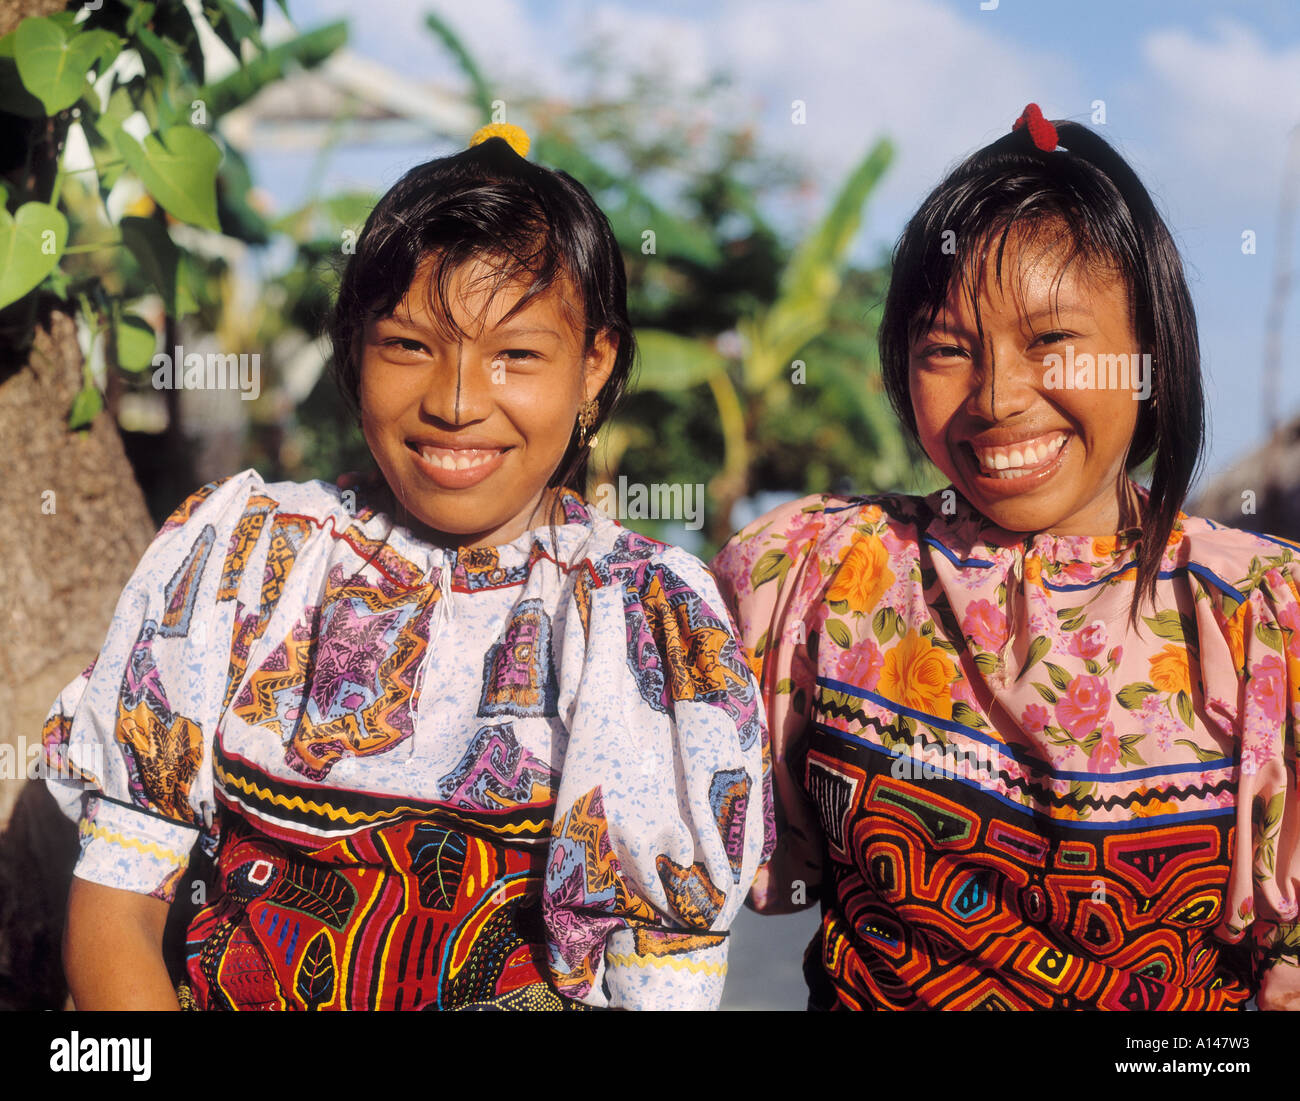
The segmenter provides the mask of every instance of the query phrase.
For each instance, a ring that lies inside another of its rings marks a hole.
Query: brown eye
[[[413,353],[419,353],[425,350],[424,345],[420,342],[412,339],[404,338],[391,338],[382,342],[384,347],[397,351]]]
[[[932,345],[924,354],[924,358],[935,359],[947,359],[960,357],[964,354],[961,348],[952,344],[944,345]]]

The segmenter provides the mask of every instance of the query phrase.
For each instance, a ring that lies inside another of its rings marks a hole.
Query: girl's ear
[[[599,395],[612,373],[619,349],[617,336],[606,328],[595,335],[585,357],[584,400],[593,400]]]

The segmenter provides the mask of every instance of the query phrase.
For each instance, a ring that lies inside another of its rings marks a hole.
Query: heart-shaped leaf
[[[22,21],[15,32],[14,57],[19,74],[27,90],[41,101],[47,113],[53,115],[73,105],[82,96],[88,71],[120,50],[120,39],[102,29],[70,34],[58,23],[48,18],[30,18]]]
[[[145,137],[143,146],[122,130],[113,136],[123,159],[161,206],[178,219],[220,233],[216,199],[216,176],[221,157],[220,149],[210,136],[195,127],[173,126],[163,131],[160,139],[152,134]]]
[[[128,314],[122,317],[116,328],[116,346],[118,367],[130,372],[139,372],[150,366],[155,352],[157,341],[156,334],[150,325],[140,317]]]
[[[34,288],[55,268],[66,244],[68,229],[66,218],[57,208],[44,203],[27,202],[13,215],[0,207],[0,309],[17,300]]]
[[[0,38],[0,103],[6,113],[13,114],[28,118],[42,118],[47,115],[42,103],[28,92],[19,74],[14,58],[14,48],[15,34],[11,32]]]

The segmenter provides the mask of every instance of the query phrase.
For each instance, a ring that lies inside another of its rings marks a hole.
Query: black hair
[[[1104,139],[1080,123],[1055,122],[1060,148],[1047,153],[1031,141],[1027,127],[1011,132],[968,157],[931,192],[905,228],[894,250],[892,274],[878,335],[883,380],[890,401],[914,441],[920,444],[910,394],[910,345],[916,333],[934,322],[956,279],[969,280],[996,244],[997,277],[1000,281],[1003,253],[1012,228],[1038,238],[1063,228],[1069,245],[1066,266],[1078,259],[1095,268],[1116,272],[1128,286],[1133,325],[1141,350],[1152,355],[1152,394],[1141,406],[1126,464],[1128,473],[1153,458],[1148,498],[1141,516],[1136,585],[1130,614],[1135,623],[1143,601],[1153,600],[1161,558],[1202,455],[1205,419],[1195,312],[1177,248],[1148,191],[1122,157]]]
[[[449,288],[455,272],[466,262],[484,258],[492,265],[491,290],[522,282],[526,286],[508,317],[553,287],[572,287],[581,303],[563,300],[583,334],[583,351],[588,351],[603,332],[617,348],[612,372],[597,396],[598,412],[589,436],[609,418],[624,394],[635,355],[635,341],[626,303],[626,272],[610,223],[583,186],[567,174],[528,162],[502,138],[493,137],[454,155],[428,161],[410,170],[381,198],[369,216],[344,271],[329,325],[334,378],[353,417],[360,418],[360,343],[368,322],[391,313],[408,292],[421,266],[430,264],[431,308],[450,336],[461,335],[449,307]],[[579,443],[576,431],[548,485],[585,494],[590,448]]]

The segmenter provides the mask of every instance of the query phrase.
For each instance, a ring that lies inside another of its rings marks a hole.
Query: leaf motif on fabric
[[[321,930],[308,944],[298,968],[295,979],[295,992],[310,1010],[317,1009],[328,1001],[334,991],[336,970],[332,943],[327,933]]]
[[[349,919],[356,902],[356,889],[342,876],[324,866],[304,865],[289,862],[266,899],[284,908],[307,914],[338,930],[342,930]]]
[[[428,823],[420,823],[415,828],[413,835],[407,845],[412,871],[418,878],[418,895],[422,905],[439,910],[452,910],[463,879],[467,852],[467,842],[462,834],[440,828]]]

